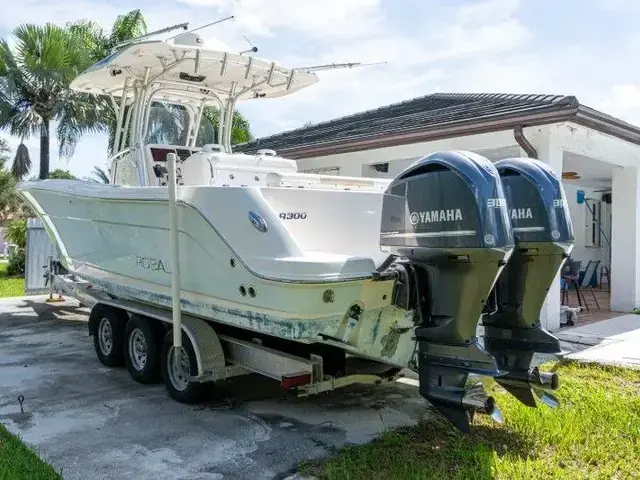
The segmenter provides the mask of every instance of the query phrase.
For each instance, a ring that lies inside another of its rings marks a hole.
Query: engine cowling
[[[514,243],[503,190],[497,170],[489,160],[471,152],[437,152],[420,159],[400,174],[389,186],[383,201],[380,245],[390,248],[392,252],[410,258],[426,255],[421,249],[450,249],[511,247]]]
[[[560,178],[547,164],[533,159],[511,158],[498,161],[495,166],[501,178],[507,202],[508,214],[513,230],[516,243],[537,242],[574,242],[574,237],[570,213]]]

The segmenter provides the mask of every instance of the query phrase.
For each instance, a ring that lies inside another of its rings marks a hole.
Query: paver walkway
[[[564,329],[555,333],[565,344],[583,347],[579,350],[565,355],[566,358],[584,361],[635,368],[640,368],[640,315],[629,314],[577,327]]]

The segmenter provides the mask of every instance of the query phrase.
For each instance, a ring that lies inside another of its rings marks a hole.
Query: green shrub
[[[7,266],[6,273],[9,276],[15,276],[24,275],[25,271],[26,257],[26,249],[18,246],[10,256]]]
[[[6,234],[6,238],[12,243],[16,244],[18,247],[23,249],[26,248],[27,228],[27,220],[13,220],[8,223]]]

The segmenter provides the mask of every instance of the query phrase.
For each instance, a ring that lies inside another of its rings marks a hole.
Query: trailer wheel
[[[158,330],[157,325],[154,320],[134,314],[126,325],[124,347],[126,366],[132,378],[141,383],[154,383],[158,381],[160,372],[159,358],[159,354],[162,338],[158,334]]]
[[[94,345],[97,356],[99,360],[103,365],[111,367],[118,367],[124,365],[124,333],[127,317],[126,313],[117,309],[104,305],[96,305],[91,312],[91,321],[95,321],[94,341]]]
[[[210,386],[210,382],[204,383],[192,381],[191,377],[197,375],[197,362],[194,349],[187,335],[182,331],[182,346],[180,354],[180,358],[176,358],[176,353],[173,347],[173,332],[171,329],[165,337],[162,349],[161,360],[161,365],[164,383],[171,397],[181,403],[193,404],[202,401],[205,397]]]

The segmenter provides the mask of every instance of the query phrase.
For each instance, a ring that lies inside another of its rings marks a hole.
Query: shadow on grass
[[[493,468],[496,458],[507,456],[511,458],[531,459],[535,449],[532,443],[501,425],[493,425],[476,422],[470,434],[462,434],[447,422],[435,414],[413,427],[404,427],[385,433],[382,437],[366,447],[358,446],[347,447],[336,456],[329,459],[301,464],[299,469],[301,473],[316,476],[320,478],[377,479],[430,478],[445,479],[493,479]]]

